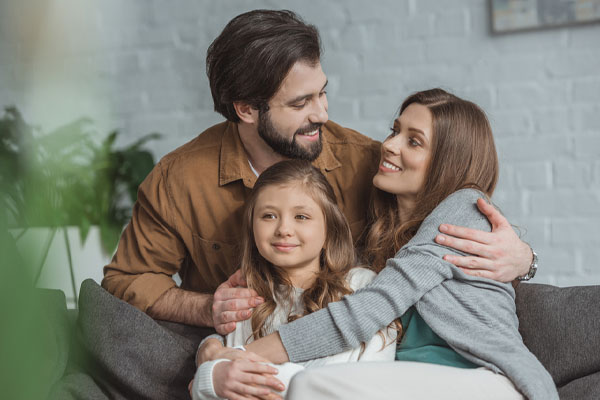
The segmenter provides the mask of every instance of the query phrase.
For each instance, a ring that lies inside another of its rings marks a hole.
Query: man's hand
[[[239,269],[226,281],[219,286],[214,294],[212,308],[213,323],[217,332],[222,335],[226,335],[235,330],[236,322],[245,320],[250,318],[253,308],[265,302],[254,290],[245,288],[247,285]]]
[[[439,230],[448,235],[436,235],[435,242],[476,256],[467,256],[445,255],[444,259],[459,267],[467,274],[488,278],[501,282],[510,282],[528,273],[533,256],[530,247],[519,238],[503,215],[493,206],[480,197],[477,202],[478,209],[488,218],[492,226],[492,232],[486,232],[442,223]]]
[[[221,362],[214,367],[213,374],[213,383],[216,394],[220,397],[233,400],[252,399],[281,399],[281,396],[274,394],[271,389],[280,392],[284,390],[284,386],[279,380],[274,377],[279,371],[275,368],[265,364],[242,359],[233,361]]]

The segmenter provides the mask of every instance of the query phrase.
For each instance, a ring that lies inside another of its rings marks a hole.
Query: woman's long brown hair
[[[256,181],[252,194],[246,204],[243,225],[241,260],[241,268],[246,278],[249,288],[255,289],[259,296],[264,298],[265,302],[254,309],[251,321],[254,340],[268,334],[267,320],[275,311],[278,302],[285,302],[291,298],[293,287],[284,270],[267,261],[258,251],[255,242],[252,222],[258,195],[267,187],[275,185],[284,186],[300,185],[320,207],[323,213],[326,227],[326,237],[320,260],[320,270],[312,286],[303,292],[302,299],[304,307],[304,315],[291,315],[287,317],[290,321],[325,307],[331,302],[339,301],[344,295],[352,293],[346,281],[346,275],[355,263],[355,253],[350,229],[347,220],[336,204],[336,199],[333,190],[320,171],[312,166],[307,161],[291,160],[280,162],[265,170]]]
[[[499,166],[491,128],[485,113],[474,103],[464,100],[441,89],[433,89],[414,93],[405,100],[400,109],[399,115],[411,104],[419,104],[427,107],[432,113],[432,151],[424,186],[417,196],[416,207],[409,221],[400,221],[396,196],[378,189],[374,189],[369,216],[370,228],[364,240],[365,261],[377,272],[384,268],[387,259],[394,257],[395,253],[414,236],[425,218],[448,196],[459,189],[468,188],[476,188],[491,198],[497,182]]]

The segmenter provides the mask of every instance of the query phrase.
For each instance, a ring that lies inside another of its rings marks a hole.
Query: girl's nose
[[[292,231],[291,227],[289,223],[285,218],[281,218],[278,225],[275,233],[279,236],[290,236],[292,232]]]

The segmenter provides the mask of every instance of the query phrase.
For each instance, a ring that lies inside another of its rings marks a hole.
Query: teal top
[[[440,337],[432,330],[413,306],[401,317],[401,321],[403,329],[403,336],[397,347],[396,360],[403,361],[412,361],[444,365],[461,368],[477,368],[478,366],[469,361],[455,351]]]

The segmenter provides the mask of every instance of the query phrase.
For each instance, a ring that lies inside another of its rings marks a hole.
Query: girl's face
[[[395,195],[399,198],[413,202],[424,185],[426,172],[431,154],[431,147],[433,134],[432,129],[432,116],[430,110],[421,104],[413,103],[407,107],[395,121],[391,133],[382,144],[381,153],[381,159],[378,172],[373,179],[374,186],[382,190]]]
[[[276,185],[265,187],[258,196],[254,210],[253,219],[253,231],[256,245],[259,252],[266,260],[277,266],[286,270],[294,286],[302,287],[313,278],[320,268],[320,254],[326,240],[326,226],[323,212],[319,206],[299,183],[289,185]]]

